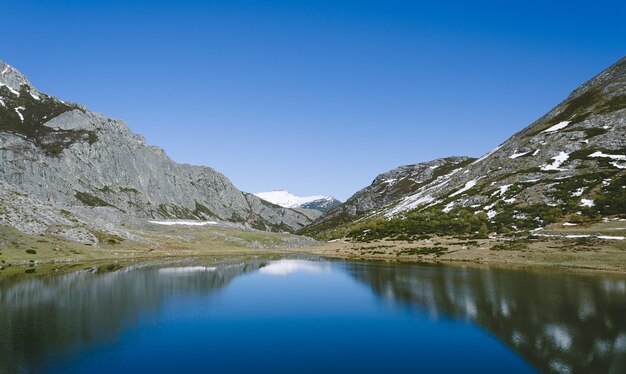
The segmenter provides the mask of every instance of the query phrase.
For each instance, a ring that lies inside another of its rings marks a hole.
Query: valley
[[[301,197],[284,190],[253,194],[237,190],[225,176],[208,167],[174,163],[159,147],[147,145],[142,136],[131,132],[124,122],[93,113],[79,104],[71,104],[38,91],[21,72],[1,62],[0,91],[0,270],[23,267],[28,271],[42,264],[75,263],[106,260],[122,261],[151,258],[218,257],[249,255],[304,253],[346,259],[428,262],[465,262],[500,265],[545,266],[616,272],[626,272],[626,99],[626,57],[578,88],[562,103],[482,157],[453,156],[399,167],[382,174],[343,203],[332,197],[320,195]]]

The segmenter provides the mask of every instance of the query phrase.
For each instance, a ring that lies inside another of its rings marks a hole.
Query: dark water
[[[84,272],[44,277],[33,274],[17,277],[0,276],[0,372],[66,372],[87,373],[110,372],[259,372],[274,373],[313,372],[526,373],[533,372],[626,373],[626,277],[466,267],[288,260],[266,262],[258,261],[210,267],[201,264],[151,265],[103,274]]]

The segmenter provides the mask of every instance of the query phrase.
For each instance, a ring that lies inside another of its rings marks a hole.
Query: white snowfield
[[[169,220],[165,221],[148,221],[151,223],[160,225],[171,226],[177,225],[188,226],[198,226],[217,225],[218,223],[219,222],[211,221],[200,221],[180,220]]]
[[[331,200],[334,198],[330,196],[315,195],[313,196],[303,197],[295,195],[285,190],[277,190],[270,192],[265,192],[255,193],[256,196],[271,203],[287,208],[296,208],[300,207],[305,204],[320,200]]]
[[[544,133],[552,133],[560,130],[566,127],[570,124],[571,121],[563,121],[541,132]]]

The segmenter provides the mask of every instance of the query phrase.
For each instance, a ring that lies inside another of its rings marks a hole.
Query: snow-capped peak
[[[310,203],[317,201],[323,200],[334,201],[335,199],[331,196],[316,195],[312,196],[302,197],[291,193],[285,190],[276,190],[269,192],[263,192],[255,193],[256,196],[262,199],[277,205],[288,208],[297,208]]]

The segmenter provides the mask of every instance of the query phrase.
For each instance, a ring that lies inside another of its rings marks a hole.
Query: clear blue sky
[[[626,54],[625,2],[520,1],[514,2],[456,2],[304,0],[224,1],[40,1],[22,0],[2,3],[2,36],[0,58],[24,72],[41,91],[87,105],[90,109],[127,121],[132,130],[144,135],[150,144],[160,145],[175,161],[210,166],[224,173],[242,190],[253,192],[283,188],[299,194],[331,194],[343,200],[370,183],[377,174],[397,166],[452,155],[480,156],[560,102],[570,91]]]

